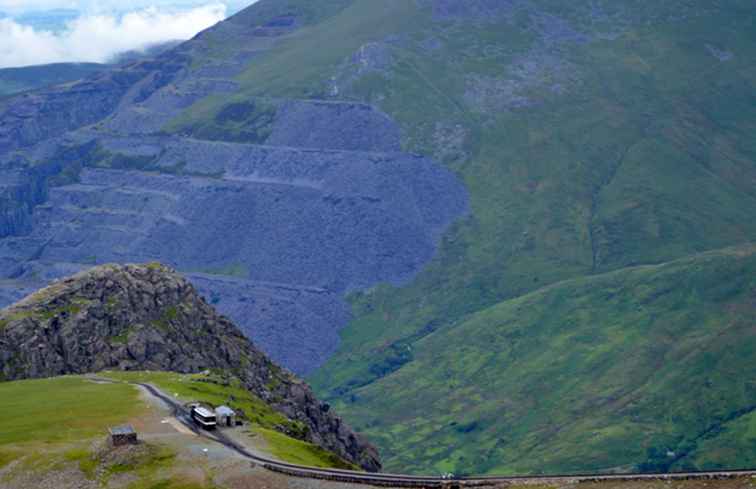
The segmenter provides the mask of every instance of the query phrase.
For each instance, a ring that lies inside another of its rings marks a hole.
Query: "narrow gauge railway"
[[[528,476],[477,476],[449,479],[432,476],[421,476],[381,473],[372,473],[335,469],[323,469],[287,463],[255,455],[228,437],[222,431],[208,432],[200,429],[191,421],[191,413],[183,406],[151,384],[138,383],[140,386],[172,408],[177,419],[198,435],[212,440],[234,451],[245,458],[271,471],[295,477],[364,484],[382,487],[447,488],[497,486],[520,482],[587,482],[661,480],[667,481],[680,480],[711,480],[741,478],[750,476],[756,479],[756,469],[741,470],[643,474],[583,474]]]

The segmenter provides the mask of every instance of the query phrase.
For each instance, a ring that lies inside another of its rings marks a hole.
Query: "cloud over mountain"
[[[63,62],[106,62],[115,55],[125,51],[139,49],[161,42],[186,39],[224,19],[227,13],[226,5],[219,3],[213,3],[178,12],[155,7],[150,7],[118,15],[85,14],[68,24],[66,29],[58,33],[35,29],[27,25],[23,25],[10,18],[0,19],[0,68]]]

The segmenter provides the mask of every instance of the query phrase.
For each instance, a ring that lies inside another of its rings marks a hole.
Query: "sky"
[[[142,49],[154,44],[167,41],[188,39],[250,4],[256,0],[6,0],[0,1],[0,28],[0,68],[25,66],[61,62],[106,62],[121,52]]]

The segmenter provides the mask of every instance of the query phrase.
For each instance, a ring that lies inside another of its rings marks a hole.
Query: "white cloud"
[[[4,11],[13,15],[56,9],[70,9],[86,13],[96,13],[120,11],[120,12],[141,9],[153,6],[157,7],[184,10],[206,4],[208,0],[130,0],[126,2],[122,0],[0,0],[0,11]],[[258,0],[224,0],[230,11],[235,11],[254,3]]]
[[[0,19],[0,68],[60,62],[106,62],[116,54],[129,50],[140,49],[159,42],[189,39],[199,32],[226,18],[226,5],[215,3],[179,12],[153,7],[127,13],[120,16],[86,14],[69,23],[66,29],[58,33],[36,30],[32,27],[20,24],[11,19]],[[21,3],[16,0],[0,0],[0,6]],[[51,1],[41,3],[61,5],[67,3]]]

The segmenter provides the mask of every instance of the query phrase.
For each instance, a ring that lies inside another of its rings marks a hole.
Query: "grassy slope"
[[[52,379],[5,382],[0,382],[0,412],[5,413],[0,420],[0,469],[18,459],[20,464],[12,473],[3,475],[11,478],[19,472],[41,473],[58,469],[67,463],[79,463],[83,471],[89,472],[87,443],[97,437],[104,437],[108,427],[121,424],[140,414],[143,408],[136,388],[126,385],[96,384],[80,377],[61,377]]]
[[[46,443],[64,443],[91,438],[105,432],[108,427],[122,422],[139,413],[138,391],[133,387],[125,385],[110,385],[96,384],[78,377],[63,377],[61,378],[0,383],[0,411],[6,414],[0,418],[0,446],[14,446],[42,440]]]
[[[453,333],[477,314],[511,304],[510,300],[567,279],[590,276],[641,264],[659,263],[756,239],[756,148],[752,135],[756,129],[756,67],[749,61],[756,50],[755,14],[748,1],[728,0],[707,13],[683,0],[601,2],[629,10],[632,23],[617,39],[567,44],[546,51],[535,33],[520,28],[528,18],[517,18],[514,25],[456,25],[432,23],[414,2],[355,0],[342,10],[334,9],[261,58],[239,80],[245,88],[235,100],[211,98],[197,104],[169,126],[176,130],[214,119],[225,107],[254,96],[325,97],[328,82],[341,63],[364,44],[398,32],[405,35],[390,48],[395,62],[389,74],[367,75],[341,96],[374,102],[403,124],[406,148],[437,155],[464,180],[471,194],[472,214],[444,237],[439,255],[414,282],[400,289],[384,286],[351,297],[356,318],[344,332],[340,351],[312,380],[319,392],[335,401],[348,420],[376,435],[392,469],[535,470],[544,466],[496,459],[493,451],[464,455],[468,447],[500,445],[501,455],[522,451],[527,438],[495,430],[436,433],[452,404],[441,403],[433,416],[413,400],[417,388],[432,399],[446,392],[447,379],[418,368],[417,358],[444,357],[446,344],[469,339]],[[465,101],[468,74],[514,79],[518,56],[558,57],[577,79],[547,71],[523,93],[538,102],[527,109],[487,113]],[[600,467],[645,460],[647,447],[628,447],[631,426],[616,424],[617,433],[605,435],[603,445],[585,444],[581,456]],[[565,434],[543,440],[550,469],[561,471],[577,466],[569,445],[579,439]],[[435,132],[437,121],[464,127],[466,158],[443,157]],[[604,27],[587,24],[582,2],[566,3],[538,0],[533,3],[591,33]],[[659,422],[660,411],[640,411],[638,422],[669,436],[689,436],[687,421]],[[487,404],[466,404],[466,417],[491,424],[490,405],[509,406],[507,393],[499,390]],[[603,308],[603,296],[589,293],[575,299],[585,312],[575,311],[575,326],[593,328],[587,321],[594,307]],[[583,370],[572,380],[575,390],[590,389],[599,397],[612,397],[611,385],[593,383],[593,370]],[[451,369],[448,374],[459,393],[484,388],[488,380]],[[544,405],[530,426],[565,416],[576,426],[583,411],[564,411],[556,405]],[[671,329],[688,330],[687,315],[661,304],[653,313],[666,316]],[[582,343],[550,343],[549,356],[575,355]],[[735,57],[722,63],[707,52],[706,44],[731,50]],[[527,374],[503,363],[489,370],[510,379]],[[456,363],[475,362],[481,351],[460,349]],[[684,19],[645,22],[655,14],[672,15],[687,10]],[[521,383],[525,389],[539,389],[537,369]],[[736,406],[741,393],[725,391],[723,405]],[[420,44],[430,38],[438,40],[439,50],[429,54]],[[676,404],[680,409],[695,409],[695,399],[683,396]],[[552,94],[551,82],[564,82],[568,89],[565,95]],[[391,390],[394,379],[405,379],[403,395]],[[480,322],[478,334],[496,334],[494,327]],[[495,58],[487,55],[490,45],[506,47]],[[647,341],[639,334],[627,346],[640,348]],[[600,341],[610,333],[599,329],[589,339]],[[698,370],[709,366],[705,357],[695,357]],[[678,378],[687,372],[674,364],[669,367]],[[710,317],[712,330],[726,326]],[[544,309],[544,322],[558,320]],[[428,421],[423,427],[413,425],[419,417]],[[647,388],[661,388],[655,378]],[[746,310],[734,316],[747,319]],[[274,8],[262,1],[258,8]]]
[[[142,414],[145,407],[136,388],[125,383],[101,384],[76,376],[38,380],[0,382],[0,411],[7,414],[0,419],[0,470],[15,461],[19,462],[10,471],[0,476],[0,484],[33,474],[41,478],[72,465],[78,466],[84,479],[97,480],[104,488],[110,479],[120,474],[128,473],[132,480],[128,489],[211,489],[212,484],[186,481],[183,474],[188,467],[171,446],[148,443],[134,460],[114,465],[93,458],[91,444],[94,439],[104,439],[108,427],[125,423]],[[222,385],[212,382],[205,375],[184,375],[165,372],[107,372],[102,375],[118,380],[150,382],[182,398],[204,401],[213,405],[228,404],[241,411],[253,422],[252,431],[263,437],[272,455],[282,460],[322,467],[355,468],[319,447],[295,439],[274,430],[283,428],[295,432],[298,426],[271,409],[268,405],[234,385]]]
[[[303,428],[301,424],[288,419],[273,409],[248,391],[234,384],[224,385],[211,381],[213,377],[202,374],[181,374],[169,372],[102,372],[104,377],[131,382],[151,383],[168,393],[174,394],[178,398],[188,401],[201,401],[214,406],[227,405],[238,412],[243,412],[245,416],[252,424],[250,428],[252,433],[263,436],[270,450],[272,455],[284,461],[320,467],[332,467],[350,469],[355,467],[329,452],[317,446],[286,435],[277,430],[283,429],[292,434],[301,433]]]
[[[664,450],[664,462],[675,467],[731,465],[756,466],[755,438],[752,426],[756,403],[756,362],[752,361],[756,345],[756,246],[707,253],[658,266],[644,266],[563,282],[503,303],[475,314],[454,327],[441,329],[410,346],[412,360],[396,372],[352,394],[334,407],[341,412],[349,412],[357,427],[385,448],[383,454],[389,468],[449,470],[460,472],[558,472],[619,468],[630,469],[654,450]],[[676,458],[666,458],[668,450],[676,453]]]

